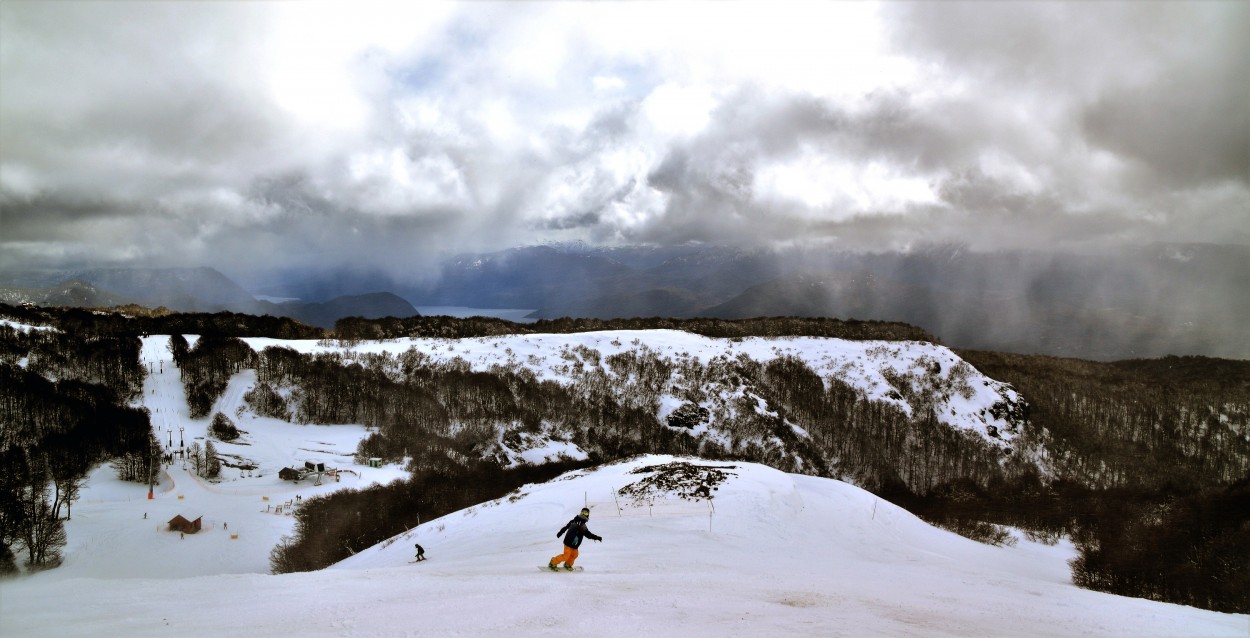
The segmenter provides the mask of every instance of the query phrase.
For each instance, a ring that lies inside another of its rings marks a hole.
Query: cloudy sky
[[[1250,244],[1250,2],[875,3],[561,3],[43,2],[0,1],[0,268],[134,264],[266,269],[354,264],[417,272],[443,254],[545,242],[783,244],[804,241],[861,249],[902,248],[926,241],[958,241],[976,248],[1057,246],[1076,249],[1164,240]]]

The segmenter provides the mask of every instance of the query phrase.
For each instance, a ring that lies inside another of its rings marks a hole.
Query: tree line
[[[49,308],[24,305],[16,306],[0,303],[0,315],[22,323],[53,326],[68,334],[111,336],[139,336],[149,334],[184,334],[227,337],[268,337],[278,339],[322,339],[369,340],[414,337],[469,338],[512,334],[562,334],[591,331],[664,329],[681,330],[710,337],[795,336],[830,337],[859,340],[923,341],[939,343],[936,337],[915,326],[899,322],[811,317],[764,317],[734,320],[707,318],[676,319],[659,317],[618,319],[560,318],[521,323],[488,317],[457,318],[446,316],[389,317],[373,319],[351,317],[339,319],[331,332],[287,317],[259,316],[228,312],[206,313],[186,313],[132,306],[107,309]]]
[[[1171,357],[1103,363],[1074,359],[971,351],[958,354],[988,375],[1009,382],[1029,398],[1031,428],[1044,438],[1053,477],[989,494],[968,487],[932,498],[907,501],[908,508],[932,520],[988,520],[1054,535],[1065,534],[1073,538],[1080,554],[1072,563],[1074,583],[1087,588],[1238,613],[1250,613],[1250,572],[1244,568],[1250,558],[1250,395],[1250,362],[1193,357]]]
[[[1073,359],[978,352],[958,353],[991,377],[1010,383],[1030,400],[1032,423],[1049,437],[1050,460],[1059,476],[1099,489],[1118,488],[1153,490],[1174,489],[1188,490],[1230,484],[1250,474],[1250,441],[1243,435],[1250,424],[1250,363],[1197,357],[1168,357],[1156,360],[1103,363]]]
[[[735,320],[708,318],[677,319],[660,317],[608,319],[576,318],[543,319],[530,323],[518,323],[490,317],[455,318],[446,316],[415,316],[405,318],[389,317],[377,319],[350,317],[336,320],[333,337],[350,340],[394,339],[408,337],[437,338],[471,338],[517,334],[563,334],[583,332],[617,330],[679,330],[716,338],[786,336],[831,337],[856,340],[924,341],[938,343],[934,336],[917,327],[900,322],[849,320],[819,317],[764,317]]]
[[[231,377],[243,369],[255,367],[256,354],[246,343],[235,337],[212,335],[201,336],[192,349],[183,335],[175,334],[170,337],[170,349],[186,393],[190,417],[195,419],[208,417],[212,407],[224,392]]]
[[[54,308],[27,306],[14,306],[0,303],[0,317],[8,317],[20,323],[54,327],[65,333],[80,337],[91,335],[106,337],[140,336],[150,334],[186,334],[229,337],[268,337],[282,339],[318,339],[326,336],[326,331],[285,317],[259,316],[229,312],[207,313],[177,313],[132,306],[108,309]]]
[[[17,571],[17,551],[24,551],[26,568],[36,570],[57,566],[61,559],[60,551],[66,541],[63,520],[72,516],[72,505],[89,470],[101,463],[115,458],[131,463],[137,480],[152,480],[157,466],[153,451],[159,448],[152,433],[148,412],[129,405],[141,390],[144,371],[138,358],[138,340],[131,337],[90,337],[83,339],[52,330],[22,330],[0,323],[0,574]]]

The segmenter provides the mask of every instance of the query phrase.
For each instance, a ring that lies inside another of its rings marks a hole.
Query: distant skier
[[[424,552],[424,548],[419,544],[415,544],[416,555],[414,562],[421,561],[425,560]]]
[[[572,571],[579,553],[578,549],[584,537],[601,542],[603,538],[591,532],[586,526],[590,515],[590,510],[584,507],[579,515],[575,517],[557,532],[557,537],[563,536],[564,549],[562,554],[554,557],[549,561],[548,568],[555,572],[559,563],[564,562],[564,569]]]

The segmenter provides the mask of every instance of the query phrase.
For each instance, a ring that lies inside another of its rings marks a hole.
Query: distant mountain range
[[[1087,255],[1034,252],[973,252],[959,246],[935,245],[904,252],[868,253],[807,249],[763,250],[699,245],[602,247],[567,244],[523,247],[490,253],[460,255],[442,262],[439,279],[419,286],[380,274],[340,271],[289,273],[264,291],[274,297],[299,299],[282,303],[259,300],[213,269],[123,269],[0,274],[0,301],[101,307],[130,303],[188,311],[230,311],[285,316],[326,328],[343,316],[414,316],[417,306],[534,309],[533,318],[699,317],[810,316],[899,321],[915,324],[955,347],[1103,360],[1154,357],[1170,354],[1250,358],[1250,246],[1162,244]]]
[[[34,273],[30,272],[0,275],[0,302],[16,305],[27,302],[45,306],[110,307],[131,304],[184,312],[211,312],[228,311],[249,314],[289,317],[310,325],[332,329],[336,320],[348,316],[375,318],[390,316],[408,317],[420,314],[409,302],[390,292],[378,292],[340,296],[321,302],[290,301],[278,303],[257,299],[229,278],[213,268],[185,268],[157,269],[133,268],[129,269],[98,269],[68,272],[51,271]]]

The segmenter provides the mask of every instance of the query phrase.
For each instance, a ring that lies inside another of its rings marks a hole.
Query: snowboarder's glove
[[[558,538],[562,535],[558,532],[557,531],[556,537]]]

